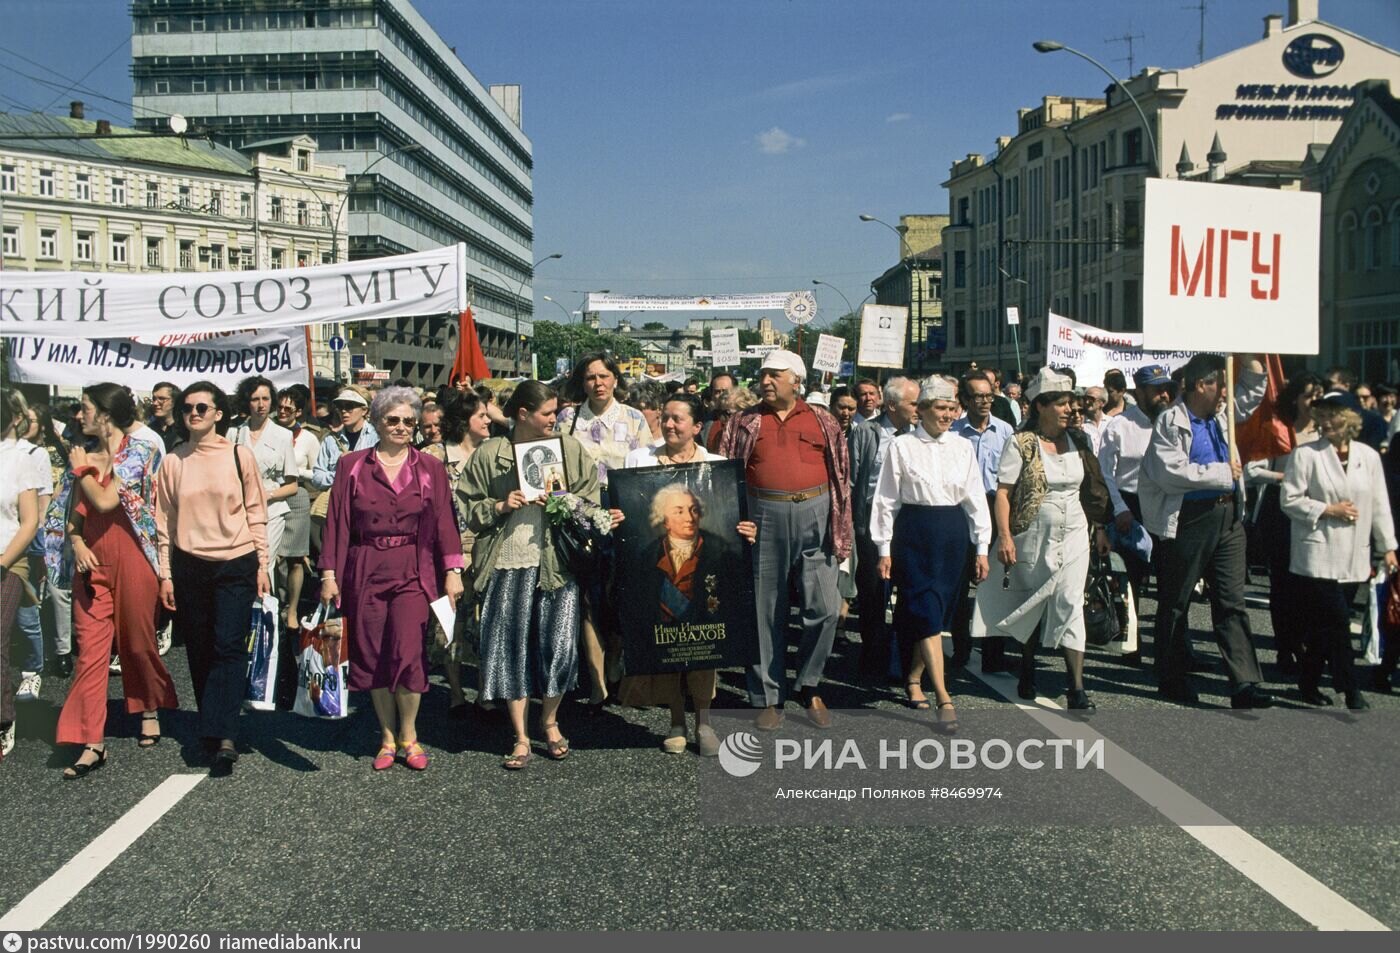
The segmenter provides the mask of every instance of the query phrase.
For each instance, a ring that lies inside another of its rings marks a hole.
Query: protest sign
[[[1143,257],[1143,345],[1149,348],[1202,350],[1242,353],[1317,354],[1319,337],[1320,195],[1316,193],[1151,178],[1147,180]]]
[[[903,306],[865,304],[862,309],[857,364],[868,367],[902,368],[904,364],[904,345],[909,309]]]
[[[300,328],[276,328],[268,330],[197,334],[169,334],[133,338],[79,339],[28,335],[8,341],[12,375],[19,383],[78,386],[105,381],[125,385],[142,394],[158,381],[167,381],[181,387],[200,380],[210,380],[231,393],[241,379],[256,375],[266,377],[279,387],[308,381],[308,359],[305,333]]]
[[[1073,368],[1081,385],[1096,386],[1102,383],[1103,374],[1111,369],[1118,369],[1130,380],[1139,367],[1147,365],[1162,365],[1172,370],[1185,364],[1195,352],[1189,351],[1145,351],[1142,346],[1143,335],[1139,333],[1108,331],[1075,321],[1050,312],[1047,323],[1047,351],[1046,362],[1048,366]]]
[[[711,330],[710,334],[711,340],[712,366],[719,367],[739,366],[741,358],[740,351],[739,330],[736,328]]]
[[[841,365],[841,359],[846,342],[844,338],[820,333],[812,364],[812,368],[817,371],[835,373],[839,372]]]
[[[429,251],[320,266],[260,271],[151,273],[0,271],[0,336],[35,335],[52,339],[138,337],[296,327],[319,323],[384,319],[459,312],[465,308],[464,246],[449,246]]]

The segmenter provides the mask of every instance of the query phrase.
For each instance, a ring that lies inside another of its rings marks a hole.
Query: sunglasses
[[[388,415],[382,419],[388,427],[397,427],[401,426],[411,428],[416,424],[416,418],[411,416],[403,417],[395,415]]]
[[[335,402],[334,405],[337,409],[343,412],[360,409],[364,409],[364,405],[353,402]]]
[[[192,414],[201,417],[209,413],[212,408],[211,404],[203,402],[189,404],[183,404],[182,411],[184,415],[188,416]]]

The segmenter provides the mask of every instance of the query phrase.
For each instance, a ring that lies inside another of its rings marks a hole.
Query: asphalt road
[[[702,827],[697,820],[697,756],[660,753],[666,713],[614,708],[597,717],[569,701],[560,716],[575,749],[564,763],[537,757],[526,771],[510,774],[499,767],[511,739],[503,719],[447,720],[446,693],[436,676],[419,725],[434,764],[425,772],[370,772],[378,732],[365,698],[343,723],[314,723],[283,712],[244,715],[246,751],[231,779],[203,779],[45,922],[51,930],[748,929],[1290,930],[1311,928],[1298,903],[1279,898],[1186,831],[1172,825],[1124,828],[1023,826],[1012,813],[997,827]],[[166,657],[186,709],[165,719],[166,740],[150,751],[137,750],[137,721],[112,702],[110,765],[79,782],[59,779],[76,752],[51,744],[65,682],[46,678],[41,701],[20,705],[18,747],[0,768],[0,836],[6,846],[0,918],[57,873],[71,881],[74,858],[170,776],[201,773],[201,759],[179,743],[194,736],[188,675],[178,646]],[[1247,834],[1386,927],[1400,926],[1400,827],[1371,825],[1249,828]],[[1086,683],[1102,710],[1161,709],[1146,672],[1091,654]],[[902,707],[899,690],[869,692],[851,684],[858,647],[839,637],[825,698],[832,707]],[[990,684],[965,671],[952,684],[962,711],[1009,705]],[[1267,612],[1253,611],[1253,622],[1267,677],[1274,678]],[[1205,704],[1225,705],[1223,675],[1197,675]],[[739,673],[725,673],[718,707],[742,707]],[[1041,691],[1061,692],[1059,659],[1042,655]],[[1377,717],[1393,717],[1400,698],[1370,694]],[[1202,640],[1209,612],[1198,604],[1193,625]],[[996,685],[1015,688],[1010,676],[989,676]]]

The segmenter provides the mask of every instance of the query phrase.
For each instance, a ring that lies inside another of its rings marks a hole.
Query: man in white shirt
[[[1108,418],[1103,427],[1101,441],[1097,454],[1101,469],[1114,509],[1116,528],[1119,534],[1128,534],[1134,522],[1142,523],[1142,511],[1138,493],[1141,465],[1150,443],[1154,421],[1173,400],[1173,382],[1169,371],[1163,365],[1146,365],[1135,371],[1136,405],[1127,404],[1119,415]],[[1121,549],[1136,598],[1140,598],[1142,586],[1151,567],[1133,552]]]
[[[1083,400],[1084,412],[1084,419],[1082,430],[1088,438],[1096,455],[1101,445],[1104,427],[1106,422],[1103,411],[1106,396],[1103,388],[1098,385],[1085,388]]]

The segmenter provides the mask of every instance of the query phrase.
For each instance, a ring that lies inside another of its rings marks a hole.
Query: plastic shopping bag
[[[326,614],[323,606],[318,605],[312,615],[302,620],[298,656],[298,682],[293,707],[293,712],[307,717],[327,719],[345,718],[348,713],[348,662],[343,651],[343,618]]]
[[[1388,602],[1392,597],[1392,578],[1383,568],[1375,574],[1367,585],[1366,612],[1363,621],[1361,637],[1363,652],[1363,664],[1379,665],[1382,660],[1385,638],[1394,634],[1386,631],[1386,615]]]
[[[278,601],[270,595],[252,603],[248,650],[249,658],[245,699],[251,709],[268,711],[275,710],[275,693],[279,655],[279,620]]]

